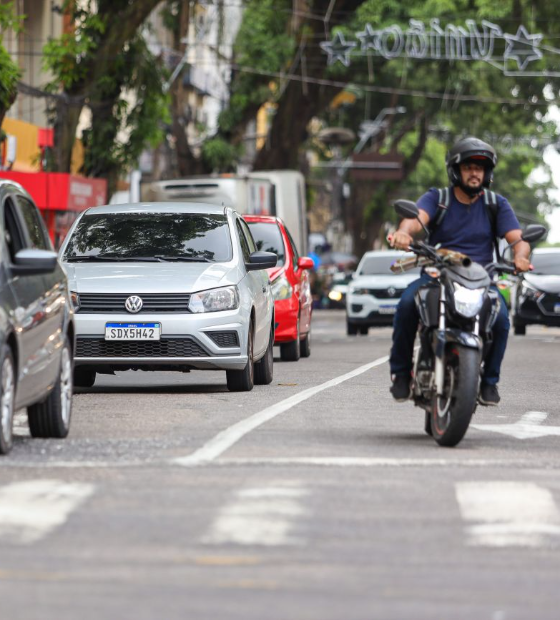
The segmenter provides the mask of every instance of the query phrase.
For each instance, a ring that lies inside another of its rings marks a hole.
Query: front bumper
[[[540,299],[539,301],[529,298],[525,298],[518,301],[517,307],[513,317],[515,323],[520,324],[537,324],[555,327],[560,327],[560,313],[555,313],[551,310],[558,303],[555,298],[552,304],[544,305]]]
[[[386,299],[380,300],[370,295],[360,295],[352,294],[347,296],[346,310],[348,323],[359,325],[391,325],[399,302],[399,298],[393,299]]]
[[[75,365],[118,369],[135,368],[160,368],[241,370],[246,366],[248,358],[246,348],[249,321],[245,319],[243,309],[220,312],[195,314],[163,313],[145,313],[134,315],[125,313],[89,314],[75,313],[76,345]],[[161,341],[105,341],[105,323],[161,323]],[[220,334],[228,336],[221,339]]]

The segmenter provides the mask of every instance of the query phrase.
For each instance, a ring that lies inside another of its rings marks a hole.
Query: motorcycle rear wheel
[[[451,447],[456,446],[463,438],[466,433],[477,404],[480,361],[480,354],[478,350],[455,344],[448,347],[445,354],[445,393],[442,398],[435,395],[432,400],[431,421],[431,429],[433,437],[440,446]]]

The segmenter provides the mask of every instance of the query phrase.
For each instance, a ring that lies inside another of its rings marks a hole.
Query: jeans
[[[418,288],[433,280],[424,273],[420,278],[411,283],[403,293],[397,308],[393,325],[393,343],[390,355],[390,370],[392,375],[405,375],[409,376],[412,371],[414,344],[419,322],[419,314],[414,300],[414,296]],[[484,360],[485,364],[482,382],[491,385],[495,385],[499,382],[501,365],[505,353],[510,327],[508,312],[503,296],[499,293],[500,310],[492,331],[493,335],[493,342]]]

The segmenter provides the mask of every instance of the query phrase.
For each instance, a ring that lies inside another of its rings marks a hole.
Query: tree
[[[11,29],[15,32],[21,31],[23,18],[15,15],[12,1],[8,3],[0,5],[0,126],[2,123],[6,113],[14,102],[17,96],[17,83],[21,76],[21,72],[17,64],[13,61],[3,45],[3,37],[6,30]]]
[[[55,131],[54,168],[62,172],[70,172],[71,156],[78,124],[83,107],[88,106],[91,111],[91,125],[84,133],[85,160],[83,173],[106,178],[109,182],[109,195],[114,190],[118,176],[136,160],[145,146],[157,143],[162,135],[160,122],[168,117],[167,101],[162,90],[164,74],[162,68],[149,50],[140,29],[151,12],[162,0],[89,0],[79,3],[72,0],[65,0],[64,7],[74,25],[73,31],[48,42],[45,48],[45,68],[55,76],[49,87],[55,93],[62,87],[62,96],[57,97],[52,113]],[[125,145],[116,137],[122,130],[129,136]]]

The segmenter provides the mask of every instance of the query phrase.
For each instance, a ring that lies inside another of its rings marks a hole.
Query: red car
[[[275,303],[275,344],[280,346],[282,361],[296,361],[301,357],[310,356],[311,332],[312,300],[308,270],[313,268],[313,261],[307,257],[300,257],[289,232],[281,220],[277,217],[265,216],[248,215],[243,216],[249,227],[258,250],[277,253],[278,259],[277,266],[268,270]]]

